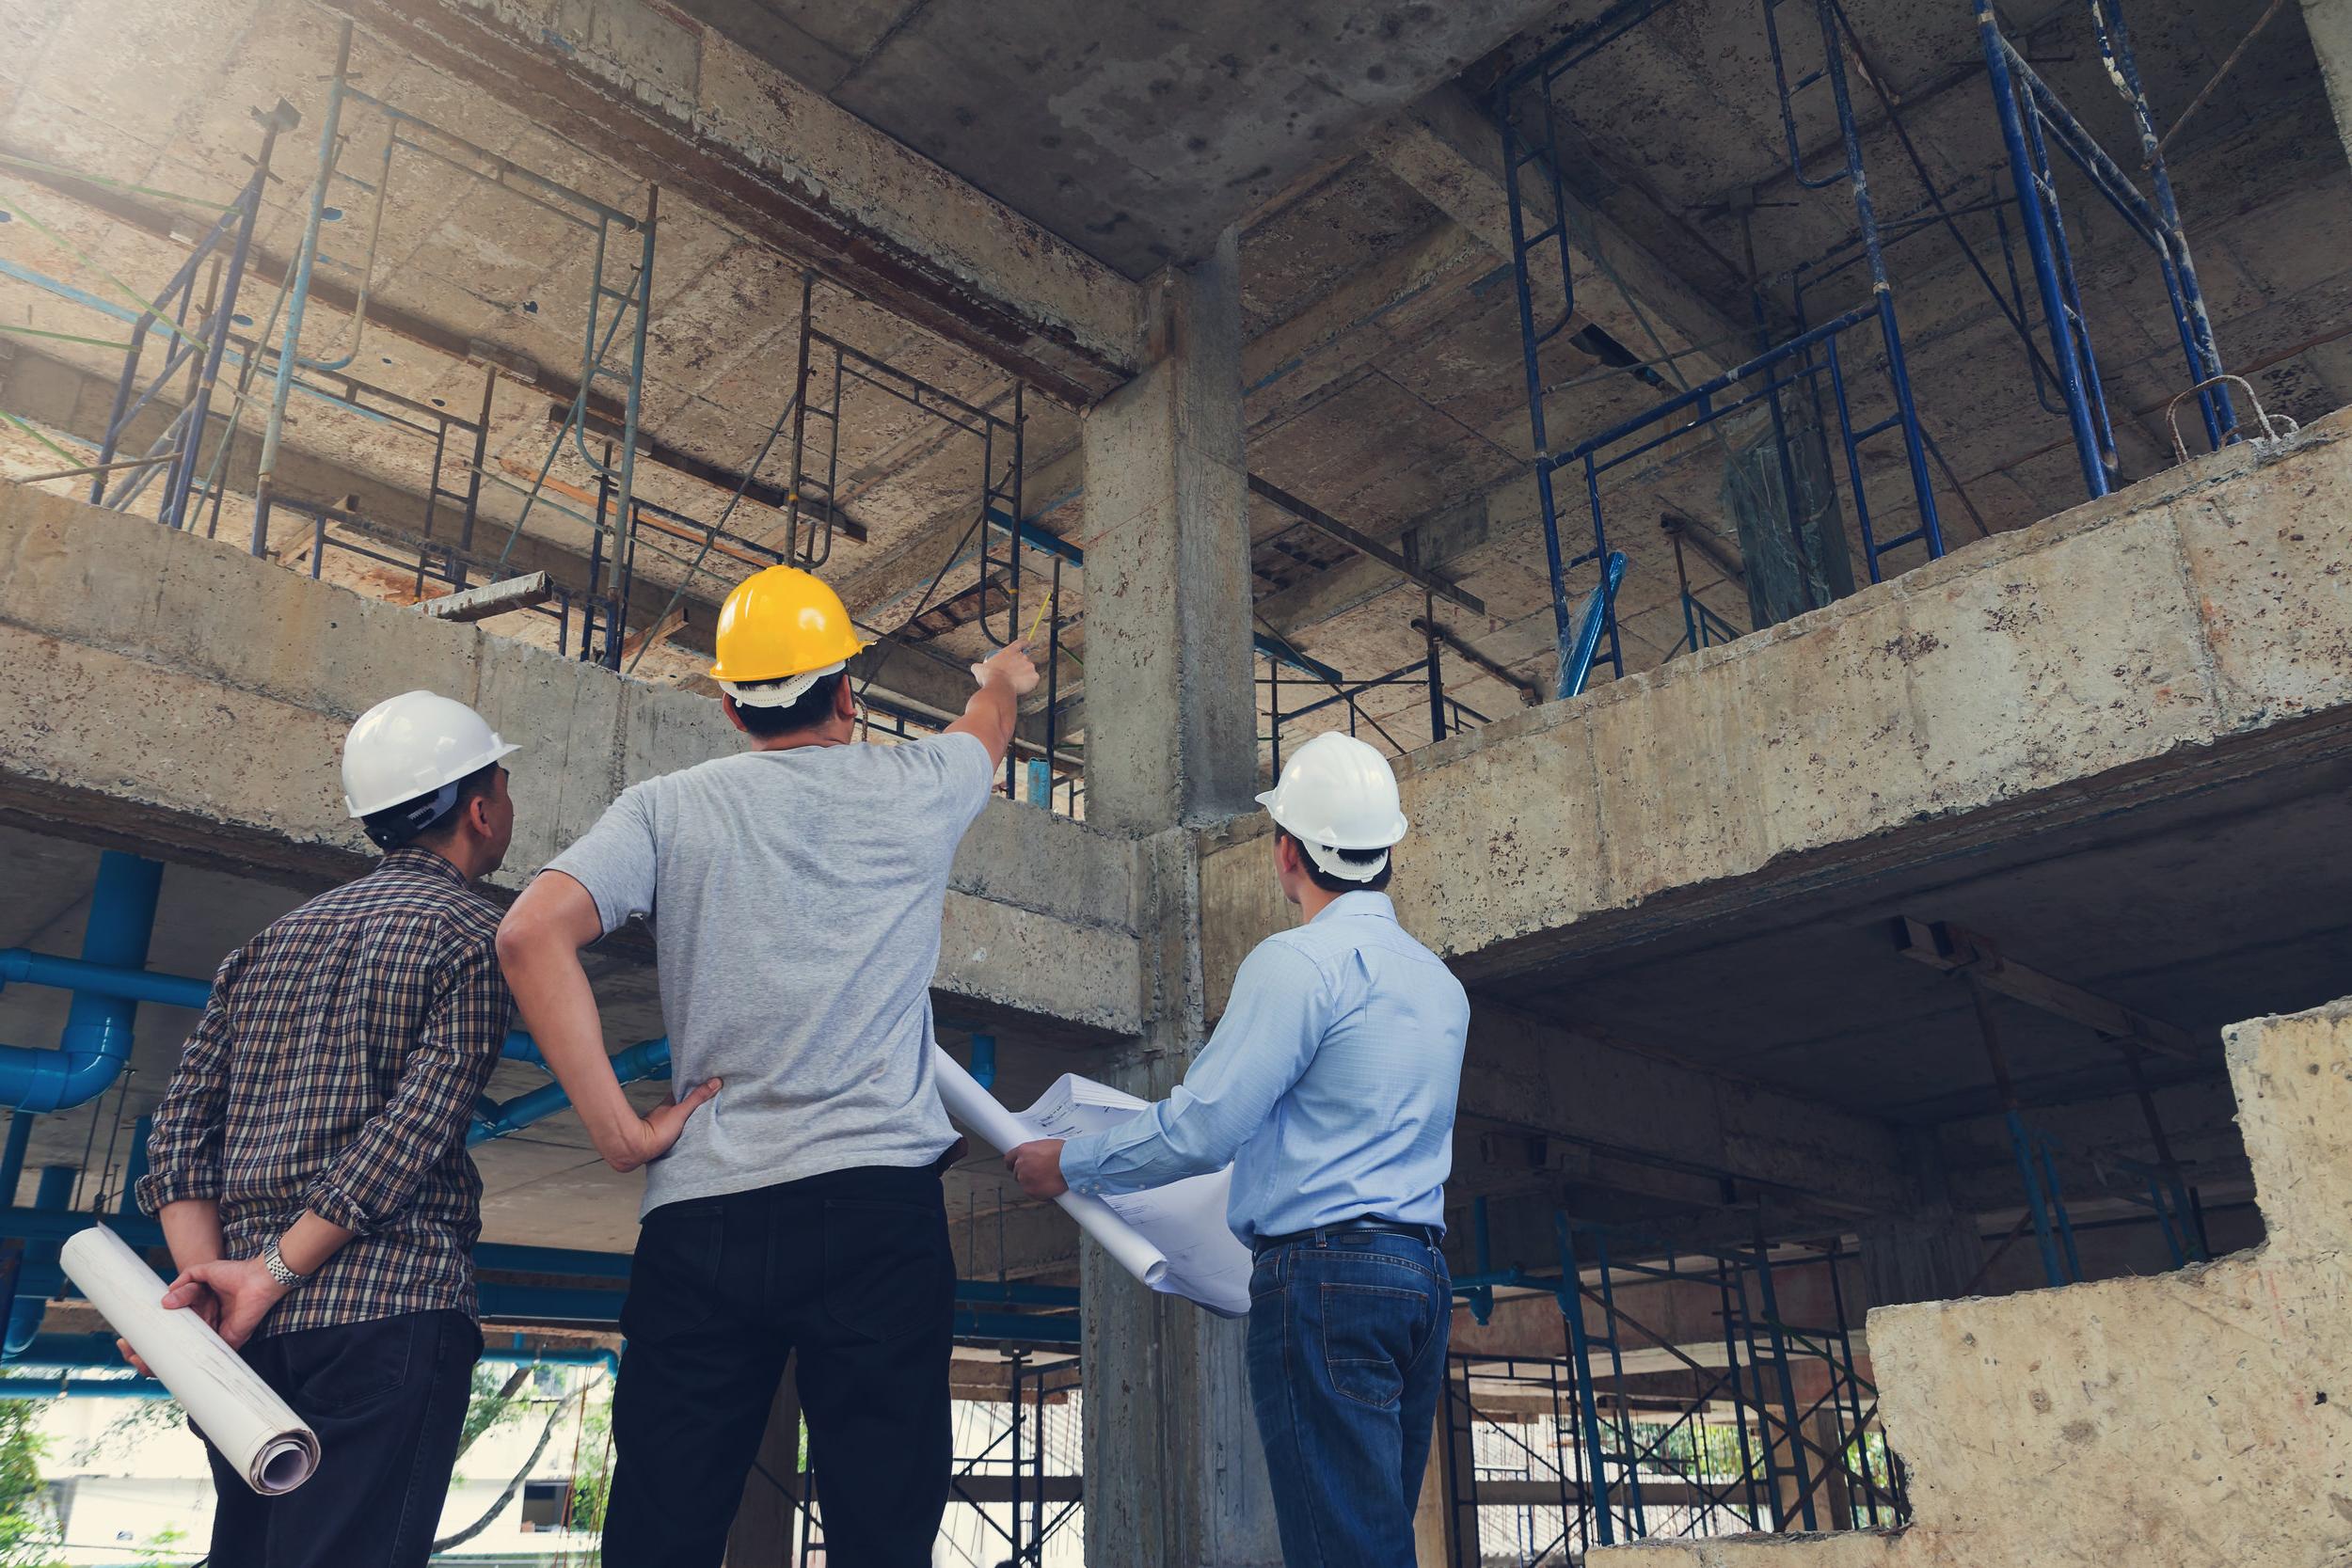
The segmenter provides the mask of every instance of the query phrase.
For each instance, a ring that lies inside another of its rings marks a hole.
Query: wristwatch
[[[310,1275],[294,1272],[286,1264],[281,1256],[278,1238],[273,1238],[265,1243],[261,1254],[261,1260],[273,1280],[282,1289],[291,1290],[303,1284]]]

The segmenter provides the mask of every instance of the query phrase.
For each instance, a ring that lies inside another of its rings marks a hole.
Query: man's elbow
[[[502,968],[510,974],[529,966],[547,952],[551,932],[545,922],[519,904],[508,910],[500,922],[495,938],[496,955]]]

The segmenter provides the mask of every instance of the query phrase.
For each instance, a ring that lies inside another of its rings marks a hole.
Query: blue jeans
[[[1442,1254],[1424,1242],[1399,1235],[1341,1230],[1268,1249],[1256,1259],[1246,1357],[1253,1408],[1267,1458],[1286,1568],[1414,1568],[1413,1525],[1445,1370],[1451,1314],[1450,1282]]]

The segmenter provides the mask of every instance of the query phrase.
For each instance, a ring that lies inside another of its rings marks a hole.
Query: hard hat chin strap
[[[1338,850],[1298,838],[1300,845],[1313,863],[1327,874],[1345,880],[1361,882],[1373,880],[1389,865],[1389,855],[1384,850],[1376,860],[1369,862],[1351,862],[1342,857]]]
[[[448,784],[432,793],[384,809],[362,819],[362,828],[368,837],[388,853],[406,845],[453,808],[464,782],[462,778]]]
[[[846,669],[846,661],[837,661],[825,667],[771,682],[736,683],[723,681],[718,683],[723,691],[740,706],[787,707],[793,705],[821,679]]]

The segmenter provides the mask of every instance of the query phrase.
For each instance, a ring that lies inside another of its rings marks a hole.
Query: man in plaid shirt
[[[501,758],[513,751],[468,706],[415,691],[380,705],[356,722],[344,751],[345,804],[387,854],[371,872],[293,911],[227,958],[155,1117],[140,1206],[160,1217],[179,1275],[164,1300],[201,1313],[320,1435],[322,1466],[299,1491],[264,1499],[213,1453],[218,1505],[211,1545],[212,1568],[422,1568],[438,1521],[481,1346],[471,1251],[479,1233],[480,1180],[464,1146],[472,1110],[498,1062],[512,1006],[493,949],[500,910],[470,886],[501,864],[515,821]]]

